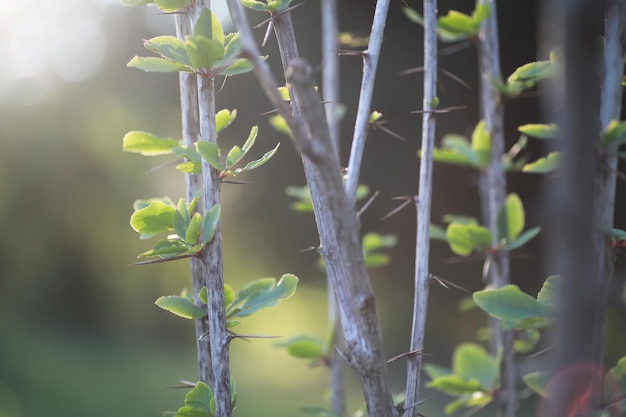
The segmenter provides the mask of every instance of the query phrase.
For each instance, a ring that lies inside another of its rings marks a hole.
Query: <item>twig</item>
[[[378,0],[376,6],[368,48],[363,55],[364,67],[354,132],[348,167],[348,172],[345,186],[347,194],[352,204],[354,204],[358,185],[360,169],[363,154],[369,125],[369,118],[375,80],[376,71],[378,63],[387,13],[390,1],[388,0]]]
[[[433,165],[433,155],[435,136],[435,117],[433,105],[436,97],[437,77],[437,41],[436,28],[437,0],[424,0],[424,61],[425,65],[423,107],[427,111],[423,114],[422,123],[422,146],[419,179],[419,194],[415,201],[417,218],[417,224],[415,262],[414,306],[410,347],[410,352],[423,350],[424,344],[429,288],[429,260]],[[422,355],[407,356],[406,404],[419,404],[419,391],[421,376]],[[413,407],[404,414],[408,417],[419,417],[417,407]]]

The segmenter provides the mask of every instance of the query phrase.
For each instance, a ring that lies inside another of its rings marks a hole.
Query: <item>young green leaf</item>
[[[248,59],[242,58],[237,58],[229,65],[224,69],[218,71],[219,75],[230,76],[237,75],[246,73],[252,71],[253,67],[252,63]]]
[[[187,228],[186,233],[184,238],[186,242],[192,245],[196,243],[200,234],[200,228],[203,223],[203,219],[202,214],[195,212],[192,217]]]
[[[217,144],[212,142],[200,141],[196,143],[197,149],[202,158],[208,162],[212,167],[220,171],[225,169],[221,161],[220,155],[220,151]]]
[[[423,365],[423,371],[432,379],[443,376],[451,375],[453,373],[450,369],[436,365],[428,363]]]
[[[216,129],[217,135],[224,129],[230,125],[235,119],[237,115],[237,111],[238,110],[234,109],[230,111],[226,109],[222,109],[216,113],[215,120],[216,125]]]
[[[269,122],[272,127],[279,132],[291,137],[292,135],[291,131],[286,121],[281,115],[277,114],[275,115],[274,115],[269,118]]]
[[[156,57],[142,57],[136,56],[128,62],[127,67],[136,68],[148,72],[155,72],[166,73],[184,71],[188,71],[188,67],[183,64],[172,61],[164,58]]]
[[[480,120],[477,124],[472,133],[471,142],[471,147],[476,155],[479,162],[479,166],[484,167],[488,166],[490,162],[491,152],[490,134],[486,127],[486,124],[484,120]]]
[[[529,229],[523,233],[513,240],[507,243],[503,247],[503,249],[511,251],[519,248],[526,244],[529,241],[539,234],[540,230],[540,227],[536,227]]]
[[[132,131],[125,134],[123,141],[123,150],[126,152],[139,153],[145,156],[151,156],[168,154],[172,153],[172,149],[180,144],[177,140],[168,138],[161,138],[147,132],[139,131]]]
[[[188,37],[185,46],[186,53],[194,70],[203,70],[207,71],[211,69],[216,61],[224,55],[224,47],[218,41],[201,36]]]
[[[241,172],[248,171],[255,169],[263,165],[271,159],[276,153],[280,145],[280,143],[278,143],[272,150],[268,151],[260,158],[256,160],[249,162],[245,167],[241,169]]]
[[[540,158],[533,162],[527,164],[522,167],[522,172],[531,173],[543,174],[550,173],[557,170],[561,166],[560,159],[560,152],[551,152],[545,157]]]
[[[192,408],[205,411],[210,413],[210,403],[213,398],[213,393],[211,389],[206,383],[199,381],[193,389],[189,392],[187,394],[185,398],[185,405]]]
[[[470,380],[466,379],[459,375],[454,374],[435,377],[428,385],[429,388],[433,388],[441,391],[449,395],[457,396],[463,394],[470,394],[483,389],[479,381],[475,380],[476,379]]]
[[[219,221],[221,210],[221,205],[217,204],[207,211],[202,222],[202,243],[206,244],[210,242],[213,238]]]
[[[323,356],[322,341],[318,338],[306,335],[299,335],[291,338],[284,342],[276,343],[275,346],[285,347],[289,355],[298,358],[317,360]]]
[[[194,319],[206,316],[207,312],[194,304],[193,302],[186,298],[181,296],[161,296],[154,303],[161,308],[181,317],[188,319]]]
[[[187,55],[184,42],[173,36],[159,36],[144,42],[144,46],[149,50],[162,56],[162,57],[187,66],[192,65]]]
[[[541,303],[529,295],[523,292],[516,285],[508,285],[499,289],[491,290],[486,290],[475,292],[473,296],[478,306],[492,316],[503,321],[503,326],[504,330],[519,327],[527,328],[528,327],[533,328],[542,327],[548,324],[552,318],[554,313],[554,309]]]
[[[246,286],[238,293],[237,297],[231,306],[229,317],[235,316],[240,317],[248,316],[261,309],[276,305],[281,300],[291,297],[295,292],[299,278],[291,274],[284,274],[278,282],[273,278],[267,278],[254,281]]]
[[[186,9],[192,4],[192,0],[154,0],[154,3],[162,10],[167,13],[179,11],[177,10],[181,9]]]
[[[557,303],[559,291],[560,291],[561,279],[559,275],[552,275],[547,278],[537,296],[537,301],[544,305],[554,309]]]
[[[181,239],[161,239],[154,245],[152,249],[139,255],[140,258],[150,258],[157,257],[161,259],[175,259],[178,257],[192,253],[192,248]]]
[[[498,377],[499,371],[498,361],[489,355],[485,349],[478,345],[473,343],[465,343],[456,348],[453,356],[452,369],[453,373],[463,378],[468,381],[477,381],[483,390],[490,390],[494,388]]]
[[[201,13],[196,22],[194,28],[194,37],[203,37],[206,39],[216,41],[223,49],[225,38],[223,28],[217,16],[207,8],[203,8]]]
[[[524,375],[522,378],[525,384],[531,389],[543,397],[548,397],[547,388],[551,375],[549,372],[541,371],[537,371]]]
[[[150,203],[147,207],[136,211],[132,214],[130,222],[132,228],[143,236],[153,236],[160,233],[167,232],[172,229],[173,216],[175,211],[173,206],[166,204],[161,201],[155,200]]]
[[[473,224],[450,223],[447,228],[446,233],[451,250],[458,255],[462,256],[466,256],[477,250],[481,250],[490,246],[491,245],[492,235],[489,229],[479,225]]]
[[[132,7],[141,5],[151,3],[154,1],[152,0],[120,0],[123,6]]]
[[[448,240],[446,232],[442,227],[435,225],[431,223],[429,229],[429,233],[430,239],[435,240],[439,240],[447,242]]]
[[[540,139],[555,139],[559,133],[559,129],[557,125],[553,123],[549,124],[526,124],[518,127],[518,131],[529,136]]]
[[[498,232],[499,238],[509,242],[515,240],[523,230],[525,225],[525,214],[522,202],[519,196],[515,193],[511,193],[506,197],[504,206],[501,209],[497,216]]]
[[[626,143],[626,122],[620,122],[617,120],[612,120],[608,125],[606,129],[602,132],[601,137],[601,146],[606,147],[611,146],[618,147]]]

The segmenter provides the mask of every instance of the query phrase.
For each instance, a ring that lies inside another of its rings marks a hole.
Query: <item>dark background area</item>
[[[121,152],[121,138],[129,130],[146,130],[160,136],[180,137],[177,76],[170,74],[147,74],[124,67],[135,54],[149,56],[140,40],[173,31],[172,18],[147,7],[131,9],[110,2],[101,7],[100,29],[107,40],[99,69],[82,81],[67,81],[50,71],[43,89],[41,79],[0,77],[4,93],[0,101],[0,417],[108,416],[113,415],[153,416],[182,405],[184,392],[165,388],[195,377],[193,323],[174,317],[152,304],[159,295],[176,294],[189,283],[187,262],[134,267],[135,255],[149,248],[148,242],[140,241],[128,223],[134,199],[168,195],[175,200],[184,195],[184,177],[170,166],[148,175],[149,168],[171,161],[166,157],[147,158]],[[295,297],[246,321],[241,332],[288,336],[304,333],[323,336],[326,323],[325,277],[316,266],[316,254],[300,251],[318,243],[312,215],[292,212],[284,187],[304,184],[301,163],[289,140],[274,131],[261,114],[272,108],[251,74],[228,79],[218,98],[218,108],[238,109],[238,120],[219,137],[223,148],[243,143],[252,124],[261,128],[254,157],[282,142],[281,149],[269,164],[242,179],[253,181],[253,185],[224,185],[223,208],[226,280],[237,289],[252,279],[290,272],[300,276],[301,284]],[[407,139],[403,142],[381,131],[370,130],[360,181],[381,194],[362,217],[362,231],[398,235],[398,246],[389,251],[391,264],[371,270],[389,357],[407,350],[411,324],[415,213],[408,207],[384,222],[380,219],[399,204],[391,197],[417,194],[421,116],[409,112],[421,108],[421,75],[398,76],[401,71],[422,65],[422,29],[401,14],[402,1],[394,1],[390,7],[372,108],[381,112],[388,128]],[[300,416],[299,406],[325,405],[326,371],[287,356],[268,341],[233,343],[231,362],[240,392],[237,416]],[[476,340],[476,331],[485,325],[485,317],[477,311],[460,313],[456,305],[467,294],[434,286],[431,294],[426,341],[427,361],[446,366],[457,343]],[[470,134],[478,119],[476,50],[470,46],[442,58],[439,65],[464,80],[471,90],[442,75],[438,92],[442,106],[466,105],[468,109],[438,116],[437,139],[448,133]],[[522,64],[547,57],[538,56],[538,2],[523,2],[498,2],[502,68],[505,78]],[[441,225],[441,217],[448,213],[480,216],[476,173],[466,168],[436,165],[432,220]],[[432,243],[430,271],[472,291],[482,289],[480,259],[458,260],[441,241]],[[547,274],[540,235],[512,257],[513,283],[535,296]],[[361,59],[357,56],[341,57],[341,100],[348,110],[342,125],[342,161],[347,162],[361,77]],[[302,55],[316,65],[321,65],[319,1],[310,0],[292,13]],[[609,325],[608,364],[625,354],[624,261],[618,258]],[[546,224],[541,212],[544,177],[513,173],[508,178],[510,191],[519,193],[525,205],[527,227]],[[518,139],[517,125],[544,121],[536,93],[506,104],[506,134],[509,147]],[[340,30],[368,34],[375,1],[340,1]],[[404,365],[400,361],[389,366],[395,393],[404,390]],[[439,15],[451,8],[470,14],[475,1],[440,1]],[[616,227],[626,228],[622,182],[618,188]],[[361,406],[357,380],[349,371],[351,411]],[[446,399],[438,395],[422,409],[425,415],[439,415]],[[271,37],[264,51],[278,74],[280,66],[275,42]],[[530,151],[535,158],[543,154],[542,144],[531,139]],[[522,415],[533,415],[534,403],[528,401]],[[251,20],[259,22],[266,16],[250,13]],[[0,39],[8,45],[10,32]]]

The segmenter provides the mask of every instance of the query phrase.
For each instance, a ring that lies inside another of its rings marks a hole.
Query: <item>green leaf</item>
[[[256,11],[266,11],[266,4],[260,1],[254,0],[240,0],[241,4],[248,8],[249,8]]]
[[[160,233],[167,232],[172,229],[173,216],[175,211],[174,207],[157,200],[150,203],[147,207],[136,211],[132,214],[130,222],[132,228],[143,236],[153,236]]]
[[[559,129],[557,125],[553,123],[549,124],[526,124],[518,127],[518,131],[529,136],[534,137],[540,139],[555,139],[559,133]]]
[[[622,393],[626,393],[626,355],[625,357],[620,358],[615,366],[608,371],[608,374],[612,380],[612,382],[618,385]]]
[[[450,223],[447,228],[446,233],[451,250],[456,254],[462,256],[466,256],[470,254],[475,250],[481,250],[491,245],[492,237],[491,232],[486,228],[480,225],[470,224]]]
[[[243,317],[248,316],[261,309],[276,305],[281,300],[291,297],[295,292],[299,278],[291,274],[284,274],[278,282],[273,278],[267,278],[256,280],[245,286],[238,294],[231,307],[232,312],[229,316],[234,316]]]
[[[477,381],[484,390],[490,390],[494,388],[498,377],[499,371],[498,361],[490,356],[484,348],[476,344],[470,343],[464,343],[455,349],[453,357],[452,367],[453,373],[469,381]]]
[[[402,12],[404,13],[406,17],[414,23],[424,26],[424,20],[421,14],[420,14],[415,10],[409,7],[404,7],[402,8]]]
[[[208,411],[203,410],[192,407],[186,406],[179,408],[178,413],[177,411],[176,417],[213,417],[213,414],[212,414]]]
[[[225,39],[223,28],[217,16],[211,12],[208,8],[203,8],[202,11],[195,24],[194,31],[194,37],[200,37],[217,42],[223,50]]]
[[[251,149],[255,142],[258,134],[258,126],[253,126],[250,131],[249,135],[244,144],[242,148],[245,153],[246,151],[246,153]]]
[[[191,249],[182,239],[161,239],[154,245],[152,249],[140,254],[139,257],[142,258],[158,257],[162,259],[172,259],[184,255],[189,254]]]
[[[256,11],[273,11],[282,10],[288,7],[292,0],[267,0],[265,3],[260,1],[254,0],[240,0],[244,6]]]
[[[608,125],[606,129],[602,132],[601,137],[601,146],[606,147],[611,146],[618,147],[626,143],[626,122],[620,122],[617,120],[612,120]]]
[[[200,318],[206,316],[207,312],[202,309],[186,298],[179,296],[161,296],[154,303],[161,308],[183,318],[190,319]]]
[[[226,169],[229,169],[243,158],[244,154],[243,150],[238,146],[234,146],[228,153],[227,156],[225,166],[226,164]]]
[[[186,53],[191,63],[192,67],[196,70],[202,69],[207,71],[211,69],[216,61],[224,55],[224,47],[218,41],[201,36],[195,36],[193,37],[188,37],[185,46]]]
[[[173,217],[173,223],[172,221],[173,228],[178,237],[185,240],[187,227],[190,220],[191,219],[187,220],[179,210],[175,210]]]
[[[213,142],[204,141],[200,141],[196,143],[197,149],[203,159],[207,161],[212,167],[220,171],[224,170],[226,166],[223,166],[220,157],[220,151],[217,144]]]
[[[224,129],[230,125],[235,119],[237,115],[237,111],[238,110],[234,109],[230,111],[226,109],[218,111],[215,117],[216,129],[216,133],[218,134]]]
[[[555,309],[559,295],[561,282],[561,279],[559,275],[552,275],[547,278],[537,296],[537,301],[544,305],[549,307]]]
[[[467,393],[471,393],[482,390],[483,388],[477,379],[469,380],[455,374],[454,374],[435,377],[427,386],[441,391],[449,395],[455,396]]]
[[[233,61],[234,62],[226,67],[226,68],[219,71],[220,75],[230,76],[237,75],[249,72],[253,69],[253,65],[248,59],[242,58],[238,58]]]
[[[166,73],[184,71],[188,71],[188,69],[185,65],[166,59],[158,57],[142,57],[136,56],[128,62],[127,67],[136,68],[148,72],[155,72]]]
[[[452,134],[443,136],[445,137],[442,140],[442,145],[446,148],[455,152],[464,157],[470,166],[479,167],[484,166],[483,161],[479,155],[475,151],[466,138],[460,135]],[[476,130],[480,124],[480,122],[477,126]]]
[[[475,25],[479,27],[486,18],[490,16],[491,12],[491,5],[488,3],[477,3],[476,8],[472,14],[472,19]]]
[[[442,227],[432,224],[430,224],[429,229],[429,233],[430,239],[435,240],[439,240],[447,242],[448,240],[446,232]]]
[[[224,284],[224,302],[227,309],[233,302],[235,298],[235,292],[233,288],[229,285],[228,284]],[[206,294],[205,296],[205,305],[206,303]]]
[[[498,214],[497,222],[499,238],[509,242],[517,238],[524,228],[525,224],[525,214],[522,202],[519,196],[515,193],[511,193],[506,197],[504,205]]]
[[[151,3],[154,1],[152,0],[120,0],[123,6],[132,7],[146,4]]]
[[[275,115],[274,115],[269,118],[269,122],[272,127],[279,132],[285,134],[290,137],[292,137],[292,134],[290,129],[286,121],[281,115],[277,114]]]
[[[368,233],[363,236],[362,241],[364,260],[367,267],[377,267],[387,265],[389,262],[389,256],[385,254],[376,252],[379,250],[392,247],[397,244],[397,238],[394,234],[384,235],[373,233]]]
[[[202,222],[202,243],[205,244],[209,243],[213,239],[217,227],[219,222],[221,211],[221,204],[216,204],[210,209],[206,213]]]
[[[442,221],[445,223],[459,223],[465,225],[479,225],[479,223],[477,219],[473,217],[461,215],[446,214],[442,217]]]
[[[215,63],[215,67],[220,68],[225,68],[232,64],[235,59],[240,53],[242,49],[242,43],[240,38],[239,33],[231,33],[225,36],[224,55]]]
[[[173,36],[159,36],[144,42],[144,46],[150,51],[158,54],[167,59],[188,66],[192,65],[187,55],[184,42]]]
[[[214,396],[212,391],[205,382],[199,381],[193,389],[189,392],[187,394],[185,398],[185,406],[191,407],[205,411],[210,413],[210,403]]]
[[[184,9],[188,8],[191,4],[193,0],[154,0],[154,2],[159,8],[165,12],[175,12],[180,9]]]
[[[203,286],[199,292],[198,297],[202,303],[207,304],[208,304],[208,291],[206,286]],[[225,289],[226,287],[227,283],[226,285],[225,283]]]
[[[537,371],[524,375],[522,378],[526,385],[531,389],[543,397],[548,397],[547,388],[548,383],[552,375],[548,372],[542,371]]]
[[[449,415],[457,411],[462,408],[475,408],[479,409],[484,407],[493,401],[493,393],[480,391],[475,391],[474,393],[461,395],[460,397],[446,405],[444,412]]]
[[[138,153],[147,156],[163,155],[172,153],[172,149],[180,144],[177,140],[168,138],[161,138],[147,132],[139,131],[132,131],[125,134],[123,141],[123,151],[127,152]]]
[[[540,158],[533,162],[527,164],[522,168],[522,172],[543,174],[552,172],[556,170],[560,167],[560,152],[551,152],[545,157]]]
[[[492,316],[503,321],[503,329],[507,330],[518,327],[539,327],[553,317],[554,309],[543,304],[527,294],[523,292],[516,285],[508,285],[499,289],[491,290],[486,290],[475,292],[473,296],[478,306]],[[535,321],[527,319],[539,319],[542,321],[537,324]]]
[[[488,166],[490,162],[491,154],[490,156],[491,150],[490,134],[486,127],[486,124],[484,120],[481,120],[476,126],[473,131],[471,139],[471,147],[477,157],[479,162],[479,166],[484,167]]]
[[[519,248],[526,244],[529,241],[539,234],[540,230],[540,227],[535,227],[528,230],[523,233],[518,237],[512,241],[504,245],[503,248],[504,249],[511,251]]]
[[[518,68],[507,78],[506,89],[509,95],[514,96],[519,95],[522,91],[533,87],[541,80],[555,76],[557,72],[555,64],[551,61],[539,61],[526,64]]]
[[[268,151],[260,158],[256,160],[249,162],[245,167],[241,169],[242,173],[244,171],[249,171],[257,168],[263,165],[271,159],[276,153],[280,145],[280,143],[278,143],[272,150]]]
[[[191,244],[195,244],[198,240],[200,233],[200,228],[203,223],[203,219],[201,213],[194,213],[188,226],[186,231],[185,238],[184,236],[185,241]],[[205,243],[207,242],[202,242]]]
[[[317,360],[324,356],[321,339],[315,337],[304,335],[299,335],[291,338],[284,342],[276,343],[276,346],[285,347],[289,355],[298,358]]]
[[[443,29],[449,32],[467,37],[474,36],[477,32],[477,28],[473,19],[469,16],[454,10],[450,10],[447,15],[443,16],[438,19],[438,26]]]

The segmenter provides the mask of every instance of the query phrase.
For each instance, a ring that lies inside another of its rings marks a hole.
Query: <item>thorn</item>
[[[363,212],[370,206],[379,194],[379,191],[376,191],[361,208],[357,213],[357,217],[358,215],[360,217]]]
[[[241,339],[248,342],[250,341],[247,339],[269,339],[280,338],[284,336],[262,335],[240,334],[236,334],[230,333],[227,337],[227,343],[230,343],[232,340],[237,339]]]
[[[469,41],[464,41],[457,44],[451,45],[444,48],[441,48],[438,52],[438,57],[440,58],[444,56],[450,55],[462,50],[469,48],[473,44]]]
[[[222,183],[234,184],[239,185],[246,185],[253,184],[255,183],[250,181],[236,180],[222,180]]]
[[[411,111],[410,114],[415,114],[417,113],[422,114],[426,113],[437,114],[441,114],[448,113],[452,111],[465,109],[468,107],[464,105],[460,105],[462,106],[452,106],[444,108],[432,110],[419,110]]]
[[[310,246],[310,247],[303,249],[300,252],[302,253],[312,251],[317,251],[321,250],[321,246],[317,246],[317,247],[314,246]]]
[[[432,396],[427,398],[426,398],[408,406],[403,407],[403,410],[401,411],[405,411],[420,405],[432,399],[433,398]],[[423,417],[423,415],[422,414],[418,413],[418,415]]]
[[[270,19],[261,45],[263,47],[265,47],[269,37],[272,29],[274,25],[273,24],[273,19]]]
[[[400,211],[412,201],[416,200],[416,197],[410,196],[402,196],[398,197],[395,197],[391,199],[398,200],[406,200],[393,210],[381,218],[381,220],[385,220],[396,214],[396,213]]]
[[[553,349],[553,346],[550,346],[548,347],[530,355],[525,358],[530,359],[531,359],[539,356],[543,354],[548,352]]]
[[[402,141],[406,141],[406,139],[387,128],[381,125],[388,122],[386,121],[378,121],[380,122],[376,122],[372,125],[374,129],[379,129],[392,136]]]
[[[149,175],[154,173],[160,170],[169,166],[175,165],[180,163],[179,159],[174,161],[170,161],[170,162],[155,166],[145,171],[145,174]]]
[[[453,287],[462,291],[466,293],[469,293],[469,291],[463,287],[450,281],[432,274],[428,274],[428,279],[433,280],[437,282],[442,286],[447,289],[450,289],[449,286]]]
[[[132,265],[144,265],[158,263],[167,262],[182,259],[194,257],[195,257],[199,256],[196,254],[184,254],[186,255],[181,255],[167,258],[149,259],[151,260],[140,261],[132,263]]]
[[[358,50],[354,50],[338,49],[337,51],[338,55],[343,56],[341,55],[354,56],[362,56],[366,54],[366,51],[364,50],[362,51]]]
[[[387,365],[395,361],[404,357],[410,356],[414,356],[418,355],[423,356],[434,356],[431,354],[423,353],[423,349],[418,349],[416,350],[402,353],[391,358],[386,361]]]
[[[281,15],[291,11],[298,7],[299,7],[305,4],[305,2],[301,2],[303,3],[296,4],[280,11],[276,13],[272,13],[270,17],[269,18],[264,20],[252,28],[257,29],[261,27],[266,23],[270,22],[275,18]]]
[[[196,386],[196,384],[192,382],[184,380],[180,380],[178,381],[182,384],[181,385],[175,386],[170,386],[166,388],[176,389],[187,388],[192,388]]]

